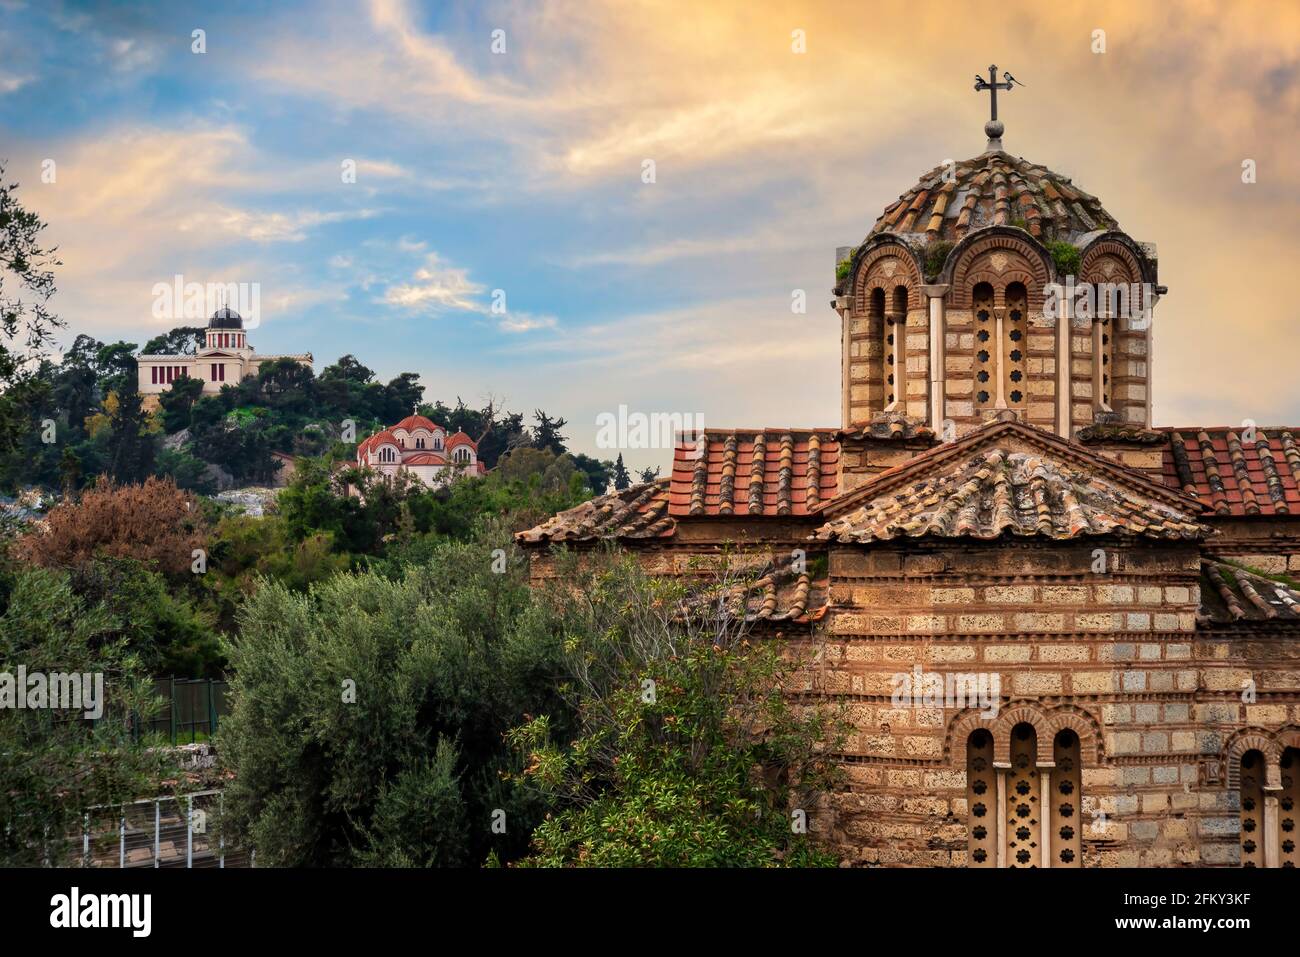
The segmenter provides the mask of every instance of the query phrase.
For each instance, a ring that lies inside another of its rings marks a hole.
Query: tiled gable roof
[[[994,539],[1006,534],[1060,539],[1115,534],[1178,539],[1202,539],[1208,530],[1185,513],[1157,503],[1094,474],[1087,474],[1035,452],[997,448],[978,452],[958,466],[872,500],[820,527],[814,535],[819,539],[861,543],[907,537],[926,537]]]
[[[1292,429],[1281,427],[1255,427],[1253,442],[1243,440],[1249,436],[1245,430],[1221,427],[1205,428],[1166,428],[1161,429],[1168,434],[1169,442],[1164,451],[1163,470],[1166,483],[1200,499],[1207,510],[1219,515],[1300,515],[1300,442]]]
[[[682,617],[690,617],[694,612],[712,616],[720,607],[730,617],[750,623],[806,623],[820,619],[826,611],[829,601],[829,578],[823,573],[817,576],[803,562],[797,562],[789,553],[774,557],[766,557],[744,575],[725,582],[711,583],[694,591],[688,599]],[[745,560],[743,556],[733,555],[728,559],[732,566]]]
[[[674,516],[730,515],[745,516],[783,516],[808,514],[837,495],[839,448],[834,429],[761,429],[755,430],[707,431],[698,441],[681,437],[675,450],[669,497],[669,513]]]
[[[1231,624],[1269,621],[1300,623],[1300,593],[1289,585],[1255,574],[1235,565],[1216,559],[1202,559],[1201,609],[1200,617],[1204,623]]]
[[[1045,241],[1060,239],[1070,240],[1091,232],[1118,228],[1118,223],[1102,206],[1099,200],[1071,183],[1070,178],[998,150],[949,166],[939,166],[924,174],[919,183],[884,210],[868,236],[887,231],[900,234],[924,234],[927,239],[959,240],[972,230],[991,225],[1014,225],[1021,220],[1028,233]]]
[[[599,539],[645,539],[672,536],[677,523],[668,515],[668,479],[660,479],[653,482],[634,485],[627,489],[598,496],[578,506],[559,513],[536,527],[516,534],[516,541],[523,545],[566,542],[587,542]]]
[[[402,459],[402,464],[413,466],[426,466],[431,465],[442,466],[447,464],[447,460],[441,455],[437,453],[429,451],[417,451],[413,454],[409,453]]]

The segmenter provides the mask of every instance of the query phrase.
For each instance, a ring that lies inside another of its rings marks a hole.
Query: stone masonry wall
[[[814,824],[850,861],[863,865],[965,865],[967,861],[966,737],[977,727],[988,727],[1003,758],[1012,722],[1034,721],[1050,762],[1051,737],[1062,727],[1074,728],[1082,743],[1083,866],[1231,865],[1238,861],[1237,796],[1216,763],[1227,738],[1252,722],[1274,727],[1300,718],[1293,664],[1253,670],[1256,682],[1286,692],[1253,707],[1240,701],[1245,659],[1264,654],[1244,644],[1198,637],[1199,555],[1194,545],[1127,545],[1097,542],[938,547],[836,547],[830,552],[831,604],[814,667],[802,675],[801,690],[845,701],[855,730],[843,752],[848,788],[830,796]],[[927,672],[997,673],[1002,688],[998,719],[988,723],[970,709],[894,707],[893,676],[919,665]],[[1098,547],[1106,554],[1106,571],[1094,571]]]

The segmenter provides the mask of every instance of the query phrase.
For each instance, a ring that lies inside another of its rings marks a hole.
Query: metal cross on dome
[[[997,117],[997,90],[1011,91],[1014,85],[1025,85],[1018,81],[1008,72],[1003,73],[1003,82],[998,82],[998,68],[993,64],[989,68],[989,76],[988,80],[977,74],[974,89],[978,92],[989,91],[991,95],[991,118],[984,128],[989,140],[987,150],[1002,150],[1001,137],[1004,127]]]

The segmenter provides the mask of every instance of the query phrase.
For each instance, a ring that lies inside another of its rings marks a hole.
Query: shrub
[[[1059,277],[1071,276],[1078,276],[1081,264],[1081,254],[1077,247],[1068,241],[1058,240],[1046,244],[1055,265]]]
[[[70,567],[103,556],[135,559],[154,564],[161,573],[175,577],[189,574],[195,549],[204,546],[209,531],[192,495],[178,490],[172,480],[150,477],[140,484],[118,485],[103,476],[93,488],[86,490],[78,501],[66,500],[50,511],[44,529],[33,530],[19,542],[19,555],[32,563],[48,567]]]
[[[571,744],[556,739],[545,714],[512,730],[510,740],[528,762],[522,777],[560,803],[534,833],[532,856],[524,863],[541,866],[773,866],[830,865],[836,862],[794,826],[798,810],[810,811],[815,793],[833,784],[838,774],[821,747],[837,748],[844,730],[843,719],[824,709],[793,710],[781,690],[793,665],[775,644],[750,636],[743,619],[724,613],[725,602],[691,603],[696,613],[682,618],[688,594],[682,583],[649,580],[631,557],[598,564],[585,575],[575,563],[561,576],[564,584],[549,597],[567,635],[565,659],[581,732]],[[725,568],[719,586],[729,585]]]

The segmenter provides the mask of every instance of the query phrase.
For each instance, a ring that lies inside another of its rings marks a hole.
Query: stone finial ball
[[[991,139],[997,139],[1001,137],[1004,131],[1004,124],[999,120],[991,120],[986,123],[984,128],[987,137]]]

